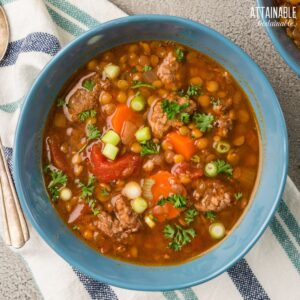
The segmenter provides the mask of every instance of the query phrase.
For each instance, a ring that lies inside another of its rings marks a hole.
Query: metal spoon
[[[19,248],[23,246],[29,238],[29,234],[27,224],[20,206],[19,202],[9,170],[4,154],[4,150],[0,137],[0,205],[2,209],[3,229],[4,234],[3,235],[5,243],[14,247],[15,248]]]
[[[7,18],[3,8],[0,5],[0,60],[3,58],[6,52],[8,46],[9,40],[9,28]]]

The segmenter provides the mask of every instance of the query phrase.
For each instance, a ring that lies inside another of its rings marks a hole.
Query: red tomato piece
[[[99,181],[104,182],[108,182],[119,179],[125,179],[125,178],[138,175],[140,171],[142,163],[142,158],[138,155],[130,154],[126,154],[117,159],[113,161],[109,161],[103,156],[101,152],[101,148],[99,144],[95,144],[92,148],[90,159],[90,171],[97,177]]]

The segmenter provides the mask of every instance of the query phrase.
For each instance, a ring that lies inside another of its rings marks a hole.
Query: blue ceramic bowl
[[[272,41],[275,47],[279,53],[292,70],[300,77],[300,50],[288,36],[284,27],[280,27],[264,26],[265,29]],[[274,0],[257,0],[257,7],[270,7],[274,6]],[[264,22],[272,21],[273,20],[260,13],[261,20]]]
[[[145,15],[122,18],[100,25],[77,38],[60,51],[42,71],[34,83],[25,100],[19,121],[15,139],[14,156],[14,175],[17,189],[23,209],[27,217],[41,236],[56,252],[73,266],[94,278],[112,285],[130,289],[145,290],[167,290],[184,288],[204,282],[222,273],[246,254],[263,232],[273,215],[280,200],[286,178],[288,155],[286,125],[277,98],[270,84],[261,70],[242,50],[220,34],[209,28],[189,20],[170,16]],[[100,255],[76,237],[64,224],[49,201],[43,180],[41,160],[41,150],[43,130],[49,111],[60,89],[72,73],[98,53],[124,43],[142,40],[154,40],[174,40],[203,52],[222,64],[235,77],[249,97],[257,117],[261,133],[262,147],[261,170],[260,179],[251,205],[239,224],[227,238],[214,249],[201,257],[177,266],[153,267],[135,265],[111,259]]]

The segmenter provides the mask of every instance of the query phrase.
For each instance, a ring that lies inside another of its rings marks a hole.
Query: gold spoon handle
[[[22,247],[29,238],[29,234],[26,222],[22,211],[19,202],[14,186],[12,181],[7,163],[5,159],[2,142],[0,137],[0,176],[2,189],[3,207],[4,215],[3,213],[4,225],[4,231],[5,229],[5,225],[8,229],[8,234],[10,242],[10,245],[16,248]],[[6,225],[4,224],[6,219]]]

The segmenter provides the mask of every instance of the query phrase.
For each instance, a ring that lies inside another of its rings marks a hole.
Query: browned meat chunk
[[[181,121],[175,118],[171,120],[169,120],[166,114],[161,107],[162,99],[157,99],[159,100],[154,101],[152,105],[148,114],[148,121],[151,127],[153,133],[156,138],[162,138],[167,131],[172,127],[174,128],[178,128],[182,126],[183,124]],[[191,113],[196,109],[196,105],[195,102],[184,97],[178,98],[177,100],[174,96],[170,96],[167,98],[169,101],[173,101],[176,102],[181,105],[186,104],[184,103],[189,103],[189,105],[183,112]]]
[[[170,51],[159,66],[158,67],[157,71],[157,75],[164,85],[172,85],[175,89],[181,87],[181,83],[184,76],[185,70],[184,66],[176,60],[176,58],[175,54],[171,51]]]
[[[195,201],[195,206],[197,210],[202,211],[220,211],[231,205],[233,200],[232,191],[227,187],[219,180],[202,180],[196,189],[193,193],[193,197]]]
[[[137,216],[127,204],[122,196],[123,195],[118,195],[112,198],[112,203],[114,210],[114,217],[103,210],[98,216],[98,220],[97,220],[95,225],[105,234],[110,237],[120,240],[125,238],[131,233],[138,231],[141,226],[141,224]]]
[[[73,90],[71,91],[71,95],[67,102],[67,104],[64,109],[65,114],[70,121],[74,121],[78,120],[78,114],[84,111],[90,110],[97,106],[100,93],[103,90],[107,90],[110,86],[110,81],[106,79],[107,80],[101,80],[98,74],[91,77],[84,78],[92,81],[94,85],[91,91],[81,86],[82,83],[80,83],[76,86],[75,91]]]
[[[213,110],[217,115],[224,114],[224,112],[228,111],[231,107],[233,103],[232,98],[228,98],[226,99],[221,99],[223,100],[218,99],[213,106]]]
[[[215,125],[217,129],[217,134],[222,137],[227,137],[230,130],[232,129],[233,125],[232,119],[227,115],[221,115],[217,120],[215,123]]]

